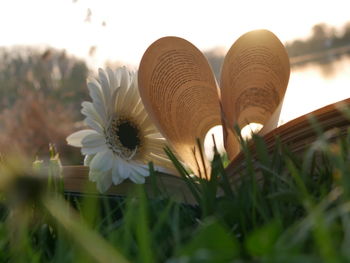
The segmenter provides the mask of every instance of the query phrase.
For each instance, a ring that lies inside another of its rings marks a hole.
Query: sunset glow
[[[50,46],[65,49],[69,52],[88,59],[93,65],[102,66],[105,60],[119,61],[137,66],[146,48],[155,40],[166,35],[172,35],[185,38],[202,50],[208,49],[218,46],[228,49],[241,34],[254,29],[265,28],[275,33],[283,42],[297,38],[302,38],[308,35],[313,25],[322,22],[335,26],[342,26],[349,18],[347,1],[333,0],[331,6],[328,1],[280,1],[276,0],[254,1],[234,1],[230,0],[210,1],[188,1],[184,0],[174,1],[150,0],[146,1],[140,0],[117,1],[105,0],[98,1],[86,0],[54,0],[50,1],[40,0],[27,1],[11,0],[2,3],[0,11],[0,27],[2,34],[0,41],[0,46],[17,45],[31,45]],[[88,57],[91,46],[97,47],[93,57]],[[89,8],[92,16],[88,16]]]
[[[283,43],[298,38],[306,38],[314,25],[322,22],[340,29],[349,19],[348,4],[342,0],[334,0],[331,4],[327,1],[281,1],[277,0],[253,1],[234,1],[230,0],[208,1],[188,1],[184,0],[174,1],[152,0],[145,1],[130,0],[126,1],[58,0],[35,0],[31,1],[11,0],[2,3],[0,11],[0,27],[1,31],[0,46],[29,45],[43,48],[50,47],[64,49],[69,53],[85,59],[92,69],[105,66],[106,61],[129,65],[136,69],[144,52],[151,43],[163,36],[172,35],[187,39],[203,51],[219,46],[226,51],[240,35],[250,30],[265,28],[275,33]],[[281,117],[281,122],[286,122],[300,115],[330,103],[349,97],[349,90],[343,83],[350,80],[346,74],[338,75],[338,69],[332,70],[337,77],[324,81],[320,76],[320,69],[309,67],[304,71],[293,67]],[[348,62],[345,61],[342,65],[349,68]]]

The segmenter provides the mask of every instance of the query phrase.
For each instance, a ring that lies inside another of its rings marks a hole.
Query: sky
[[[275,0],[122,0],[0,0],[0,46],[27,45],[43,48],[52,47],[59,49],[65,49],[67,53],[85,59],[91,68],[103,67],[106,61],[117,62],[137,68],[143,54],[149,45],[163,36],[178,36],[186,39],[203,51],[218,47],[228,50],[237,38],[248,31],[263,28],[272,31],[283,42],[308,37],[314,24],[323,23],[340,28],[350,20],[350,0],[295,0],[291,1]],[[319,70],[309,68],[300,72],[292,72],[281,116],[281,121],[287,121],[307,112],[349,96],[348,90],[344,84],[350,82],[348,73],[343,69],[338,71],[340,75],[327,82],[321,80]],[[90,47],[96,47],[94,55],[89,57]],[[343,67],[349,68],[348,63]],[[344,82],[337,83],[338,79]],[[299,106],[295,107],[296,100]]]
[[[205,0],[178,0],[174,1],[162,0],[94,0],[0,0],[0,46],[21,45],[36,45],[44,48],[48,46],[67,50],[68,53],[87,59],[92,66],[103,66],[105,61],[119,61],[125,64],[137,67],[144,52],[151,43],[161,37],[171,35],[181,37],[186,39],[203,51],[215,47],[222,47],[227,50],[238,37],[248,31],[261,28],[268,29],[273,32],[284,42],[297,38],[304,38],[308,36],[313,25],[322,22],[335,26],[341,26],[350,19],[350,4],[345,0],[322,1],[304,0],[285,1],[281,0],[217,0],[213,1]],[[89,57],[89,51],[92,46],[96,47],[95,56]],[[89,8],[91,12],[90,20],[86,21]]]

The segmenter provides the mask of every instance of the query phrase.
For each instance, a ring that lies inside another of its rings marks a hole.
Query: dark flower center
[[[113,153],[122,158],[128,160],[132,159],[135,155],[139,153],[142,147],[143,142],[140,127],[136,121],[131,118],[121,116],[112,118],[110,123],[108,127],[105,132],[107,146],[113,151]]]
[[[140,142],[139,131],[138,127],[137,127],[127,120],[121,120],[117,127],[116,131],[116,135],[117,135],[121,144],[126,148],[132,151],[136,149],[136,147],[140,146]]]

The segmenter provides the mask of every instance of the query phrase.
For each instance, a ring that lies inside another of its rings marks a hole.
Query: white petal
[[[168,167],[168,165],[171,165],[172,167],[172,163],[164,152],[164,154],[156,154],[152,152],[149,155],[149,156],[153,161],[157,161],[157,163],[163,165],[163,162],[165,166]]]
[[[108,75],[107,74],[103,69],[99,69],[99,76],[102,88],[102,91],[105,103],[105,107],[107,110],[107,115],[111,115],[113,113],[114,109],[114,101],[112,95],[112,94],[114,90],[111,86],[110,80]]]
[[[98,177],[99,176],[101,172],[99,171],[94,171],[90,169],[89,172],[89,180],[93,182],[96,182]]]
[[[149,176],[149,172],[148,165],[134,165],[133,168],[133,172],[144,177],[145,177]]]
[[[108,108],[108,113],[110,116],[114,114],[116,102],[119,91],[119,87],[115,89],[114,89],[111,96],[111,100]]]
[[[117,113],[121,113],[126,110],[125,109],[126,104],[125,103],[125,98],[127,90],[127,87],[123,86],[120,86],[118,90],[118,91],[115,102],[115,110]],[[127,109],[129,108],[127,107],[126,107]]]
[[[90,165],[92,158],[93,160],[94,155],[86,155],[84,159],[84,166],[89,166]]]
[[[133,181],[133,182],[137,184],[141,184],[145,183],[145,177],[137,173],[131,173],[129,177],[129,179]]]
[[[95,154],[99,152],[104,152],[108,150],[109,150],[106,144],[101,144],[101,145],[93,147],[83,147],[81,150],[82,154],[84,155],[88,155]]]
[[[83,147],[91,148],[92,147],[96,147],[105,144],[105,137],[99,133],[96,132],[94,133],[89,134],[82,139],[81,143]]]
[[[134,110],[132,109],[136,108],[138,102],[140,98],[138,91],[137,83],[137,79],[135,78],[133,78],[125,97],[125,103],[128,108],[129,106],[129,111]]]
[[[140,124],[141,124],[143,130],[149,130],[149,131],[153,129],[154,131],[154,125],[150,118],[149,117],[148,115]]]
[[[122,67],[121,69],[120,67],[121,75],[120,86],[123,87],[129,87],[130,83],[130,74],[126,67]]]
[[[159,150],[155,150],[153,149],[149,151],[149,153],[153,158],[153,156],[157,156],[162,157],[166,159],[166,155],[167,156],[163,149]]]
[[[113,164],[113,162],[115,159],[113,153],[109,150],[106,151],[97,153],[90,163],[90,168],[91,170],[102,171],[107,171],[111,169]]]
[[[154,170],[159,172],[171,174],[174,174],[174,170],[164,167],[160,166],[154,166]]]
[[[124,180],[124,179],[118,176],[113,176],[112,174],[112,181],[114,185],[118,185],[121,184]]]
[[[89,129],[84,129],[86,130],[81,130],[74,133],[70,135],[66,138],[68,144],[77,147],[82,147],[82,140],[87,136],[91,134],[96,134],[96,131]]]
[[[121,85],[121,84],[122,68],[118,68],[114,73],[116,81],[116,87],[120,87]]]
[[[144,114],[146,114],[146,112],[143,104],[141,99],[138,94],[138,98],[139,97],[137,102],[136,105],[133,110],[133,114],[135,115],[137,119],[143,120],[144,118]]]
[[[99,71],[99,78],[101,83],[103,94],[104,96],[105,102],[108,106],[111,97],[111,93],[110,84],[108,77],[106,73],[103,69],[100,68],[98,71]]]
[[[93,104],[93,103],[85,101],[82,104],[82,108],[81,113],[87,117],[89,117],[100,124],[103,127],[107,125],[105,124],[107,123],[103,122],[102,117],[96,110]]]
[[[108,76],[110,85],[111,92],[112,92],[119,87],[119,84],[117,80],[115,72],[111,70],[111,69],[107,67],[106,71],[107,71]]]
[[[109,170],[108,172],[104,172],[100,173],[98,177],[96,178],[97,188],[100,193],[104,193],[105,192],[109,189],[112,184],[112,178],[111,173]]]
[[[160,155],[164,155],[166,154],[164,150],[165,146],[163,148],[160,144],[160,146],[155,146],[157,147],[151,146],[147,146],[149,154],[150,153],[152,153]]]
[[[115,108],[116,112],[121,113],[126,112],[130,112],[130,108],[127,100],[128,98],[127,93],[128,93],[131,80],[130,79],[130,74],[128,70],[124,67],[120,68],[118,68],[116,73],[120,76],[120,85],[117,97],[115,104]]]
[[[126,162],[122,160],[119,160],[118,163],[118,168],[117,166],[119,176],[124,179],[128,178],[131,171],[130,172],[129,164]]]
[[[117,185],[121,183],[124,179],[125,178],[122,178],[119,174],[118,168],[119,162],[114,162],[112,169],[112,180],[114,185]]]
[[[149,138],[161,140],[165,142],[166,142],[166,139],[159,133],[150,133],[152,134],[147,134],[145,137],[148,139]]]
[[[91,128],[97,131],[98,133],[103,134],[103,129],[100,124],[91,118],[90,117],[86,117],[84,120],[85,124]]]
[[[147,138],[147,142],[155,145],[162,145],[166,144],[167,140],[166,142],[165,138],[159,136],[159,133],[158,135],[156,134],[151,134],[146,137]]]
[[[101,117],[101,118],[106,124],[107,120],[105,102],[103,96],[101,88],[98,82],[94,80],[88,83],[88,85],[89,93],[93,101],[93,103],[94,107]]]
[[[164,151],[164,147],[165,149],[166,144],[162,142],[154,142],[147,140],[145,140],[145,144],[149,152],[150,151],[156,151],[160,153],[163,153]]]

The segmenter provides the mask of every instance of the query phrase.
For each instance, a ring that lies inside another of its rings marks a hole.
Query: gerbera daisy
[[[87,129],[76,132],[67,137],[68,144],[73,146],[80,147],[83,155],[85,155],[84,165],[90,166],[89,179],[97,183],[97,187],[100,192],[104,192],[110,187],[112,183],[116,185],[128,178],[135,183],[144,183],[145,177],[149,175],[148,164],[151,160],[156,166],[169,167],[170,163],[163,151],[165,144],[165,140],[152,123],[144,107],[139,95],[137,81],[137,74],[129,71],[125,67],[119,68],[115,71],[108,69],[105,71],[99,68],[99,80],[93,79],[88,82],[88,87],[92,102],[83,101],[81,113],[86,116],[85,123],[92,129]]]

